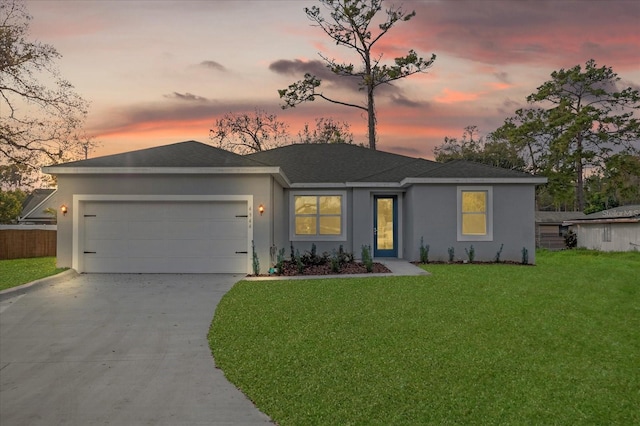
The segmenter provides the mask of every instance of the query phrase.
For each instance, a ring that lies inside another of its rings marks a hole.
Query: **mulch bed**
[[[339,272],[332,272],[330,263],[324,264],[306,266],[301,274],[299,273],[296,264],[289,261],[285,261],[282,270],[277,274],[272,274],[272,276],[293,276],[316,275],[337,275],[360,274],[366,274],[368,273],[364,264],[357,262],[346,263],[340,268]],[[385,266],[383,264],[374,262],[372,273],[391,273],[391,271]]]

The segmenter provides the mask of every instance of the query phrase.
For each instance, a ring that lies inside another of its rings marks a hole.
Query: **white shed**
[[[574,225],[573,228],[577,236],[578,247],[603,251],[627,251],[640,250],[640,205],[630,205],[628,206],[623,206],[587,215],[581,219],[577,219],[563,222],[568,225]]]

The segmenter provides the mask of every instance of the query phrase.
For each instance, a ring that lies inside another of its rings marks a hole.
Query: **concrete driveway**
[[[4,295],[0,304],[0,425],[255,425],[271,423],[268,417],[262,413],[215,368],[206,337],[215,308],[220,299],[240,277],[231,275],[130,275],[94,274],[81,276],[53,285],[41,285],[23,294]]]

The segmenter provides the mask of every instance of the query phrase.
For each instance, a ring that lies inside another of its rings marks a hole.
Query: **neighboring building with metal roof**
[[[578,247],[603,251],[631,251],[640,250],[640,205],[626,205],[590,214],[582,218],[565,221],[565,225],[572,225],[576,232]]]
[[[336,251],[340,246],[359,257],[362,246],[370,246],[374,256],[418,260],[421,239],[430,246],[430,259],[447,261],[449,249],[453,249],[460,260],[473,244],[477,261],[491,261],[503,244],[502,260],[521,261],[523,248],[527,250],[530,262],[535,263],[534,195],[536,185],[545,183],[547,179],[520,172],[461,161],[441,163],[345,144],[297,144],[242,156],[194,141],[189,141],[159,147],[45,167],[43,171],[58,176],[57,200],[69,213],[58,216],[58,264],[84,272],[193,272],[246,273],[251,272],[253,247],[264,271],[274,263],[277,251],[293,247],[303,252],[315,244],[319,253]]]

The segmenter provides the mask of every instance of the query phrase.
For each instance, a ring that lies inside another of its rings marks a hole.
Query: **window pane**
[[[387,198],[379,198],[377,201],[377,218],[376,241],[377,249],[384,250],[391,250],[394,248],[393,233],[393,199]]]
[[[479,212],[483,213],[486,212],[486,191],[463,191],[462,194],[462,212]]]
[[[295,214],[317,214],[317,196],[295,196]]]
[[[295,220],[295,231],[296,235],[316,235],[316,217],[303,217],[297,216]]]
[[[320,235],[341,235],[341,216],[320,216]]]
[[[341,214],[341,196],[319,196],[319,208],[320,214],[324,215],[333,214]]]
[[[486,214],[462,214],[462,234],[469,235],[486,235]]]

